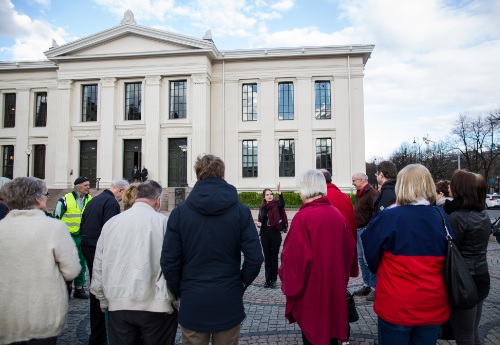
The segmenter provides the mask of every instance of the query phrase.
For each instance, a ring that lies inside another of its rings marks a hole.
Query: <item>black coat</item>
[[[173,210],[169,218],[161,256],[161,267],[169,288],[175,296],[181,298],[181,307],[179,311],[179,324],[195,332],[217,332],[229,329],[241,323],[245,317],[243,302],[244,289],[253,282],[259,273],[263,258],[261,247],[257,232],[250,210],[239,202],[236,189],[220,177],[198,180],[186,201]],[[241,266],[242,253],[245,258]]]
[[[114,216],[120,213],[120,205],[111,191],[107,189],[99,195],[91,199],[89,203],[87,204],[83,213],[80,228],[81,242],[81,246],[95,248],[103,227],[106,222]]]
[[[375,201],[374,206],[374,213],[376,214],[381,211],[390,206],[396,202],[396,196],[395,191],[396,179],[390,179],[385,182],[382,186],[380,193]]]

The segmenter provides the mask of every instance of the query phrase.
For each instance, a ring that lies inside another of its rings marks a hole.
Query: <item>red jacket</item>
[[[330,338],[347,339],[347,325],[348,327],[346,290],[348,283],[351,269],[356,261],[356,244],[349,228],[344,218],[338,210],[330,203],[325,196],[303,205],[294,217],[288,234],[285,239],[281,255],[281,265],[278,272],[282,283],[281,288],[286,297],[285,317],[292,323],[296,321],[309,341],[316,345],[330,345]]]

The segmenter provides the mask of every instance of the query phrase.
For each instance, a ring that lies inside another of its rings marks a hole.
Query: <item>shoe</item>
[[[353,293],[353,295],[360,296],[366,296],[371,293],[372,289],[368,286],[363,286],[357,290],[356,289]]]
[[[272,281],[271,284],[271,288],[274,289],[276,288],[276,281]]]
[[[345,345],[350,345],[350,342],[348,341],[342,341],[342,343],[340,344]]]
[[[366,300],[369,301],[374,301],[375,299],[375,290],[373,290],[367,295]]]
[[[85,299],[89,299],[89,294],[87,293],[86,292],[83,287],[81,288],[75,288],[73,295],[74,298]]]
[[[266,281],[265,285],[264,283],[264,288],[270,288],[271,286],[271,282],[270,281]]]

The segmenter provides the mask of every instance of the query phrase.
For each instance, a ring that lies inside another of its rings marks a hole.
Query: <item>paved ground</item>
[[[284,309],[285,299],[279,287],[275,290],[263,288],[264,279],[262,269],[260,275],[244,295],[244,299],[247,316],[242,325],[240,340],[240,344],[302,344],[300,329],[296,324],[288,324],[284,317]],[[500,344],[500,245],[491,237],[488,249],[488,258],[491,277],[491,288],[490,293],[484,304],[480,328],[481,335],[486,345]],[[69,310],[68,326],[59,338],[57,345],[75,345],[88,343],[89,327],[88,300],[80,300],[71,298]],[[359,321],[351,324],[352,331],[350,340],[352,345],[374,345],[377,337],[377,318],[373,311],[373,302],[367,302],[363,297],[356,297],[356,303],[360,317]],[[361,278],[353,278],[349,284],[349,288],[352,292],[361,285]],[[455,344],[455,342],[439,341],[438,344]],[[181,344],[179,331],[177,337],[177,344]]]

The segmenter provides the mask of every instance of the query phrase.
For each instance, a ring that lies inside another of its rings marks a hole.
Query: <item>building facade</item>
[[[0,116],[1,175],[9,178],[30,175],[45,179],[49,188],[69,188],[77,176],[86,176],[106,188],[116,176],[131,179],[134,166],[145,166],[149,172],[149,178],[157,180],[165,187],[193,185],[197,179],[192,168],[197,155],[211,153],[222,157],[226,164],[226,179],[240,190],[260,190],[280,182],[283,189],[294,190],[295,175],[309,168],[325,168],[331,171],[334,182],[346,191],[350,189],[352,172],[365,171],[363,78],[365,66],[374,46],[362,45],[218,51],[208,31],[203,40],[137,25],[131,12],[127,12],[120,25],[84,38],[59,46],[55,43],[46,53],[47,61],[0,63]]]

